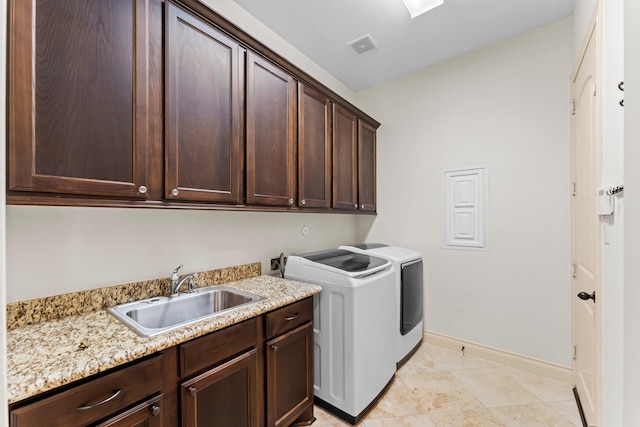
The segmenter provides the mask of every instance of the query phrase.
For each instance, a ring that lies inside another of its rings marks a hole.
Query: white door
[[[598,86],[599,55],[599,19],[597,15],[594,20],[572,79],[572,177],[573,183],[572,212],[572,247],[573,269],[572,292],[572,331],[574,347],[573,379],[579,395],[584,415],[589,426],[600,426],[601,414],[601,313],[599,297],[601,296],[601,256],[602,252],[600,222],[597,212],[597,192],[600,187],[601,167],[601,117]]]

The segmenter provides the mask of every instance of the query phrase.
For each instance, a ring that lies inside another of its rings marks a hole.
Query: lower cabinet
[[[85,383],[19,408],[10,410],[10,426],[15,427],[65,427],[94,425],[105,420],[104,424],[99,425],[135,426],[140,424],[134,421],[139,419],[156,420],[145,425],[161,426],[162,422],[159,416],[161,411],[160,396],[128,410],[130,407],[154,394],[158,394],[162,390],[163,378],[162,354],[152,358],[112,372]]]
[[[258,427],[257,400],[257,350],[253,349],[182,384],[180,389],[182,408],[182,427],[206,426],[211,427]]]
[[[163,419],[160,415],[162,410],[162,396],[160,395],[141,404],[125,412],[107,420],[97,425],[96,427],[163,427]]]
[[[18,402],[9,406],[10,427],[84,427],[88,426],[111,427],[256,427],[277,427],[309,425],[315,421],[313,414],[313,305],[310,297],[303,300],[167,349],[154,356],[121,368],[117,368],[58,392],[49,392],[46,397],[30,399],[28,405]]]
[[[277,427],[293,425],[309,425],[315,421],[313,414],[313,329],[312,325],[313,311],[312,299],[308,298],[266,314],[266,369],[266,410],[268,427]]]

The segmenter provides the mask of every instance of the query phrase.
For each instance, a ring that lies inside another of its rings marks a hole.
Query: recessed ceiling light
[[[403,0],[410,14],[412,19],[439,6],[441,6],[444,2],[444,0]]]

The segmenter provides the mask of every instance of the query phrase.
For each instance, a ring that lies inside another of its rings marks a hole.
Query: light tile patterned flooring
[[[484,360],[429,344],[423,343],[417,352],[396,374],[391,385],[377,404],[357,426],[362,427],[486,427],[541,427],[545,426],[564,427],[582,426],[570,385]],[[314,427],[343,427],[351,425],[316,406]]]

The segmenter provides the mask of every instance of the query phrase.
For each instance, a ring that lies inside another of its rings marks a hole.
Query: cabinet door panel
[[[296,329],[267,342],[267,427],[289,426],[309,406],[313,404],[313,328],[310,322]]]
[[[376,211],[376,129],[373,127],[359,120],[358,145],[359,160],[358,187],[360,210],[367,211]]]
[[[208,24],[168,2],[165,37],[166,55],[166,154],[165,197],[174,200],[187,200],[240,203],[242,198],[241,187],[240,122],[240,91],[242,80],[239,70],[239,63],[242,50],[238,43],[227,37]]]
[[[182,384],[181,389],[183,416],[183,427],[254,427],[258,426],[257,401],[257,349],[253,350],[235,358],[224,364],[210,370]]]
[[[250,52],[248,56],[247,83],[247,203],[286,206],[292,205],[295,197],[295,154],[296,85],[292,77],[269,62]]]
[[[325,208],[330,207],[331,183],[331,108],[329,99],[319,92],[300,83],[298,94],[298,199],[299,206]]]
[[[34,0],[24,1],[13,0],[10,7],[9,82],[9,189],[16,190],[146,198],[148,193],[142,186],[149,186],[147,152],[155,127],[153,113],[157,105],[155,96],[158,91],[150,74],[150,29],[157,10],[152,0],[98,0],[76,1]]]
[[[134,407],[127,411],[97,425],[96,427],[162,427],[163,425],[161,413],[163,409],[162,400],[162,396],[158,396]]]
[[[357,210],[358,206],[357,183],[357,117],[338,105],[334,104],[333,124],[334,128],[333,155],[333,208]]]

